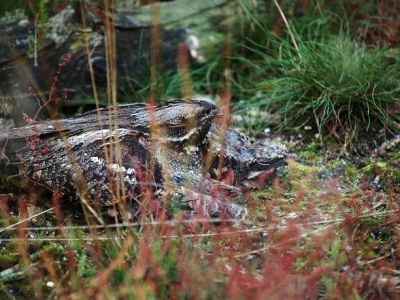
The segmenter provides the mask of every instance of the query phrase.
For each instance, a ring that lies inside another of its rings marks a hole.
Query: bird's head
[[[208,99],[179,99],[168,101],[165,105],[158,107],[146,106],[147,114],[134,114],[130,116],[130,120],[134,127],[143,124],[148,124],[148,133],[153,140],[162,143],[170,143],[178,145],[186,145],[199,143],[203,142],[215,117],[221,113],[214,102]]]

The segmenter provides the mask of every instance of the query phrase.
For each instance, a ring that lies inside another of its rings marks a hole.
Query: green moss
[[[305,258],[302,257],[297,259],[296,260],[293,265],[294,269],[294,270],[299,271],[300,271],[305,267],[307,262]]]
[[[15,243],[7,242],[9,243],[5,243],[4,246],[1,247],[0,254],[0,263],[18,263],[20,258],[19,249],[18,250],[18,245]]]
[[[397,169],[392,169],[392,171],[390,175],[389,174],[389,179],[393,187],[398,191],[399,191],[400,185],[400,170],[396,168]]]
[[[347,164],[345,170],[345,176],[347,180],[352,181],[353,181],[359,178],[360,176],[360,171],[355,167],[353,165]]]
[[[320,155],[317,153],[320,153],[321,150],[320,143],[318,143],[314,141],[314,142],[309,143],[304,150],[299,153],[300,158],[312,164],[314,164],[318,162],[317,160],[320,159]]]
[[[60,258],[64,257],[65,253],[65,249],[63,245],[54,243],[50,243],[52,244],[45,245],[42,250],[53,256],[56,258]]]
[[[362,168],[361,172],[366,176],[367,176],[367,180],[372,181],[376,180],[378,184],[387,190],[391,190],[395,192],[400,192],[400,170],[398,166],[393,159],[388,159],[385,161],[380,160],[370,163],[366,167]]]
[[[0,228],[5,228],[20,221],[21,220],[19,216],[18,215],[10,214],[10,212],[2,209],[2,206],[0,206]]]

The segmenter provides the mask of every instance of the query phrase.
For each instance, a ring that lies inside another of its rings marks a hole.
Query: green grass
[[[252,116],[247,112],[250,125],[246,125],[248,131],[261,132],[263,128],[271,127],[288,132],[298,132],[308,126],[318,132],[322,143],[333,140],[345,145],[350,145],[372,135],[376,135],[382,130],[390,136],[399,132],[399,119],[398,115],[400,90],[400,63],[395,54],[387,48],[367,44],[350,29],[357,24],[359,30],[370,30],[360,26],[358,21],[346,16],[342,19],[335,13],[323,9],[317,5],[312,13],[307,6],[303,15],[296,17],[295,10],[289,12],[290,20],[278,29],[271,22],[271,18],[266,18],[265,13],[257,14],[249,14],[248,24],[252,25],[253,29],[245,40],[234,48],[237,55],[232,55],[233,66],[240,67],[234,71],[233,88],[241,101],[236,106],[238,114],[245,115],[249,108],[274,114],[270,116]],[[339,11],[345,8],[338,6]],[[246,55],[240,57],[241,52]]]
[[[374,134],[383,129],[392,133],[396,132],[400,120],[395,112],[397,108],[400,89],[398,83],[400,78],[399,63],[390,61],[384,50],[342,37],[333,37],[323,42],[305,41],[300,41],[298,52],[286,45],[279,61],[282,77],[260,82],[259,87],[270,98],[270,105],[275,107],[278,114],[282,116],[283,121],[279,128],[300,128],[306,125],[316,128],[320,135],[322,140],[332,137],[343,143],[350,144],[359,137]]]

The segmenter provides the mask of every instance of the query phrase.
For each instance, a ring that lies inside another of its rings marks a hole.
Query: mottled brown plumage
[[[254,181],[261,174],[272,171],[283,163],[289,154],[283,146],[268,144],[253,144],[249,138],[230,129],[226,132],[225,143],[221,143],[222,132],[217,129],[213,122],[220,112],[213,102],[206,99],[168,101],[164,106],[154,107],[144,104],[136,104],[120,106],[116,109],[103,109],[94,111],[72,118],[40,122],[27,126],[6,131],[0,131],[0,144],[3,149],[2,162],[10,169],[17,167],[19,176],[73,198],[77,197],[92,206],[106,205],[104,206],[123,205],[133,215],[162,209],[166,201],[178,202],[183,207],[198,213],[209,215],[218,215],[225,211],[236,218],[245,215],[245,209],[232,203],[229,196],[240,194],[242,188],[250,181]],[[230,172],[234,174],[231,182],[224,180]],[[217,167],[223,164],[222,172],[218,174]]]

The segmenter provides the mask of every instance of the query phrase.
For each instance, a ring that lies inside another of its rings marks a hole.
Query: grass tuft
[[[301,127],[307,125],[316,127],[322,139],[333,137],[339,141],[349,145],[362,135],[382,129],[394,131],[399,123],[399,118],[393,114],[400,92],[398,84],[399,77],[398,63],[392,63],[383,50],[354,41],[349,38],[333,37],[325,42],[305,41],[299,43],[299,56],[288,46],[283,48],[281,58],[279,62],[283,77],[262,81],[259,86],[270,96],[271,105],[276,106],[276,112],[284,118],[280,128],[295,127]]]

